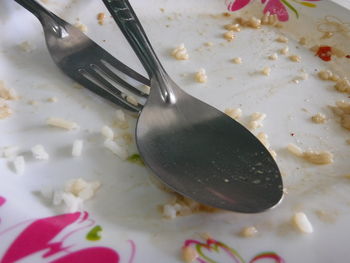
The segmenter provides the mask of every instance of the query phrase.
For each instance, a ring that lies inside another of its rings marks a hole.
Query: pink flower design
[[[291,4],[289,0],[261,0],[261,3],[266,5],[265,6],[263,12],[264,14],[268,13],[274,15],[272,14],[276,14],[278,18],[278,20],[283,22],[289,20],[288,8],[289,9],[297,15],[295,16],[299,17],[299,14],[296,8]],[[239,10],[248,5],[251,1],[252,0],[234,0],[232,1],[226,0],[226,4],[228,8],[229,11],[235,11]],[[311,2],[322,1],[320,0],[293,0],[293,2],[294,2],[307,7],[316,7],[316,4],[315,4]]]

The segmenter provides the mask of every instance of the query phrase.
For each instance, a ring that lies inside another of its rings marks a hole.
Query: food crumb
[[[188,246],[186,246],[182,248],[182,256],[185,263],[191,263],[195,261],[198,257],[199,256],[197,252],[194,247]]]
[[[16,91],[12,88],[6,88],[4,82],[2,81],[0,81],[0,98],[1,98],[5,100],[17,100],[18,98]]]
[[[72,151],[71,153],[73,157],[80,157],[82,153],[83,147],[84,143],[83,145],[83,140],[75,140],[73,143],[72,147]]]
[[[344,128],[350,131],[350,103],[346,101],[342,100],[343,101],[338,101],[336,102],[336,106],[331,106],[331,108],[336,115],[340,117],[341,125]]]
[[[326,122],[326,117],[325,115],[321,113],[316,113],[318,114],[313,115],[311,118],[312,121],[317,124],[322,124]]]
[[[188,60],[189,58],[189,56],[186,47],[185,49],[185,45],[182,43],[171,52],[173,53],[171,53],[174,58],[178,60]]]
[[[289,59],[294,62],[301,62],[301,57],[297,55],[292,55],[288,57],[290,58]]]
[[[305,213],[301,212],[296,212],[292,218],[293,225],[294,225],[296,229],[302,233],[307,234],[309,234],[313,232],[313,227],[311,223],[307,217]]]
[[[105,125],[101,128],[101,134],[107,139],[113,139],[114,137],[114,133],[113,131],[109,126]]]
[[[271,68],[269,67],[265,67],[261,70],[261,74],[266,75],[264,76],[269,76],[271,72]]]
[[[289,47],[287,46],[279,50],[280,54],[285,55],[287,55],[289,52]]]
[[[49,154],[48,154],[43,146],[44,145],[39,144],[37,145],[36,145],[31,148],[31,152],[32,152],[34,158],[38,160],[48,160],[49,158]]]
[[[239,108],[226,108],[224,112],[226,114],[233,119],[238,120],[242,115],[242,110]]]
[[[317,75],[318,75],[318,77],[322,80],[329,81],[327,80],[334,81],[338,81],[340,77],[336,74],[335,75],[332,71],[328,70],[321,70],[323,71],[319,71]]]
[[[99,25],[103,25],[104,24],[104,20],[106,16],[105,13],[101,12],[97,14],[97,18],[98,22]]]
[[[67,120],[60,118],[55,117],[51,117],[47,119],[46,123],[50,126],[52,126],[68,130],[79,129],[79,125],[75,122]]]
[[[304,46],[305,45],[307,44],[306,38],[305,37],[301,37],[299,40],[299,44]]]
[[[24,173],[25,169],[25,160],[23,156],[16,156],[12,162],[14,167],[15,173],[19,175],[22,175]]]
[[[258,112],[255,112],[250,116],[250,120],[248,124],[248,128],[251,130],[254,130],[263,126],[262,121],[266,118],[266,114]]]
[[[334,87],[337,91],[345,93],[350,93],[350,81],[346,78],[342,78],[338,80],[337,81]]]
[[[300,158],[301,158],[310,163],[318,165],[325,165],[333,163],[333,154],[327,151],[316,152],[311,150],[303,152],[299,147],[293,144],[289,144],[286,149],[291,153]]]
[[[223,36],[227,41],[231,41],[234,40],[235,36],[234,31],[228,31],[224,33]]]
[[[277,26],[277,24],[276,24],[278,20],[277,14],[270,14],[270,12],[266,12],[262,17],[261,20],[261,24],[266,25],[270,25],[274,26],[273,25]]]
[[[78,179],[73,179],[68,181],[65,185],[65,191],[66,193],[70,193],[77,197],[81,198],[83,201],[91,199],[95,194],[100,187],[101,185],[102,184],[98,181],[92,181],[90,182],[85,180],[81,178],[76,178]]]
[[[271,54],[269,57],[268,55],[268,59],[273,60],[277,60],[278,58],[278,54],[276,53]]]
[[[259,29],[261,26],[261,20],[253,16],[253,17],[250,18],[246,23],[247,26],[255,29]]]
[[[276,38],[276,41],[282,43],[288,43],[288,38],[284,36],[280,36]]]
[[[200,83],[204,83],[207,82],[207,77],[205,69],[201,68],[200,68],[198,72],[195,73],[195,78],[196,82]]]
[[[124,111],[120,109],[116,110],[115,114],[116,120],[114,124],[115,124],[115,126],[121,129],[127,129],[129,126],[129,124],[126,118]]]
[[[28,53],[33,51],[34,49],[34,47],[27,41],[25,41],[21,43],[18,46],[20,49],[21,50],[25,52],[29,52]]]
[[[59,100],[55,97],[49,97],[51,98],[47,98],[47,102],[54,103],[55,103]]]
[[[240,25],[238,24],[228,24],[224,26],[225,29],[229,31],[238,32],[242,31],[241,30]]]
[[[232,59],[232,62],[235,64],[242,64],[242,62],[243,62],[241,57],[236,57]]]
[[[256,236],[258,233],[258,231],[256,227],[254,226],[248,226],[250,227],[245,227],[241,230],[239,234],[241,237],[248,238]]]
[[[322,35],[321,39],[327,39],[331,38],[334,34],[333,32],[326,32]]]
[[[115,142],[109,139],[106,139],[104,143],[104,147],[108,149],[113,153],[118,156],[121,160],[125,160],[127,159],[129,155],[127,150],[126,148],[119,145]]]
[[[134,96],[129,95],[127,96],[126,97],[126,101],[135,106],[138,106],[138,102]]]
[[[0,101],[0,120],[3,119],[5,119],[11,116],[12,115],[12,111],[8,105],[4,102]]]
[[[210,47],[214,45],[214,43],[212,42],[205,42],[204,45],[208,47]]]
[[[85,33],[87,33],[88,29],[87,26],[79,22],[75,23],[74,26],[82,32]]]

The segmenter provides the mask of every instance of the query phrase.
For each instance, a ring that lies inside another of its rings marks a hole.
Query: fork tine
[[[112,80],[116,82],[123,87],[129,91],[135,94],[135,95],[147,98],[148,96],[147,94],[140,90],[136,88],[127,82],[112,71],[106,66],[102,63],[98,63],[100,64],[93,64],[89,65],[94,69],[95,68],[99,70],[101,72],[98,72],[104,74]]]
[[[146,85],[150,86],[150,80],[146,78],[127,66],[118,60],[108,53],[106,52],[104,52],[102,60],[103,60],[118,70],[125,73],[125,74],[131,76],[129,77],[133,78],[143,84]]]
[[[112,88],[108,88],[102,85],[98,85],[88,78],[82,73],[80,73],[79,77],[75,76],[75,78],[79,83],[93,92],[106,99],[118,105],[131,112],[134,112],[139,113],[142,109],[142,105],[139,104],[137,105],[132,104],[127,101],[125,96],[123,96],[123,93],[119,91],[119,90],[112,86]],[[86,74],[97,81],[99,81],[98,78],[101,78],[98,74],[91,70],[93,72],[89,72],[85,71]],[[97,75],[97,77],[93,76],[91,75]]]

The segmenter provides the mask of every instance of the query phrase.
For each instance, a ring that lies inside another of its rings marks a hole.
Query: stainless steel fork
[[[149,85],[149,80],[133,70],[115,58],[89,38],[77,28],[65,21],[46,9],[35,0],[14,0],[21,5],[37,17],[43,26],[47,47],[56,65],[66,74],[85,87],[104,98],[132,112],[140,112],[147,97],[147,93],[141,89],[135,88],[132,79],[137,81],[142,84]],[[129,95],[136,96],[136,103],[129,99]]]

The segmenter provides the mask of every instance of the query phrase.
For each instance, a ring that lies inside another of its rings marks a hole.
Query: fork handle
[[[144,67],[151,80],[155,77],[160,83],[166,82],[170,81],[168,76],[156,55],[149,40],[148,39],[144,30],[140,22],[135,13],[128,0],[103,0],[104,3],[126,38],[140,60]],[[160,90],[162,93],[164,99],[168,100],[171,92],[168,90],[167,85],[159,85]]]
[[[16,2],[33,14],[40,20],[42,19],[42,15],[45,14],[51,17],[52,17],[53,14],[36,1],[34,0],[15,0]]]

